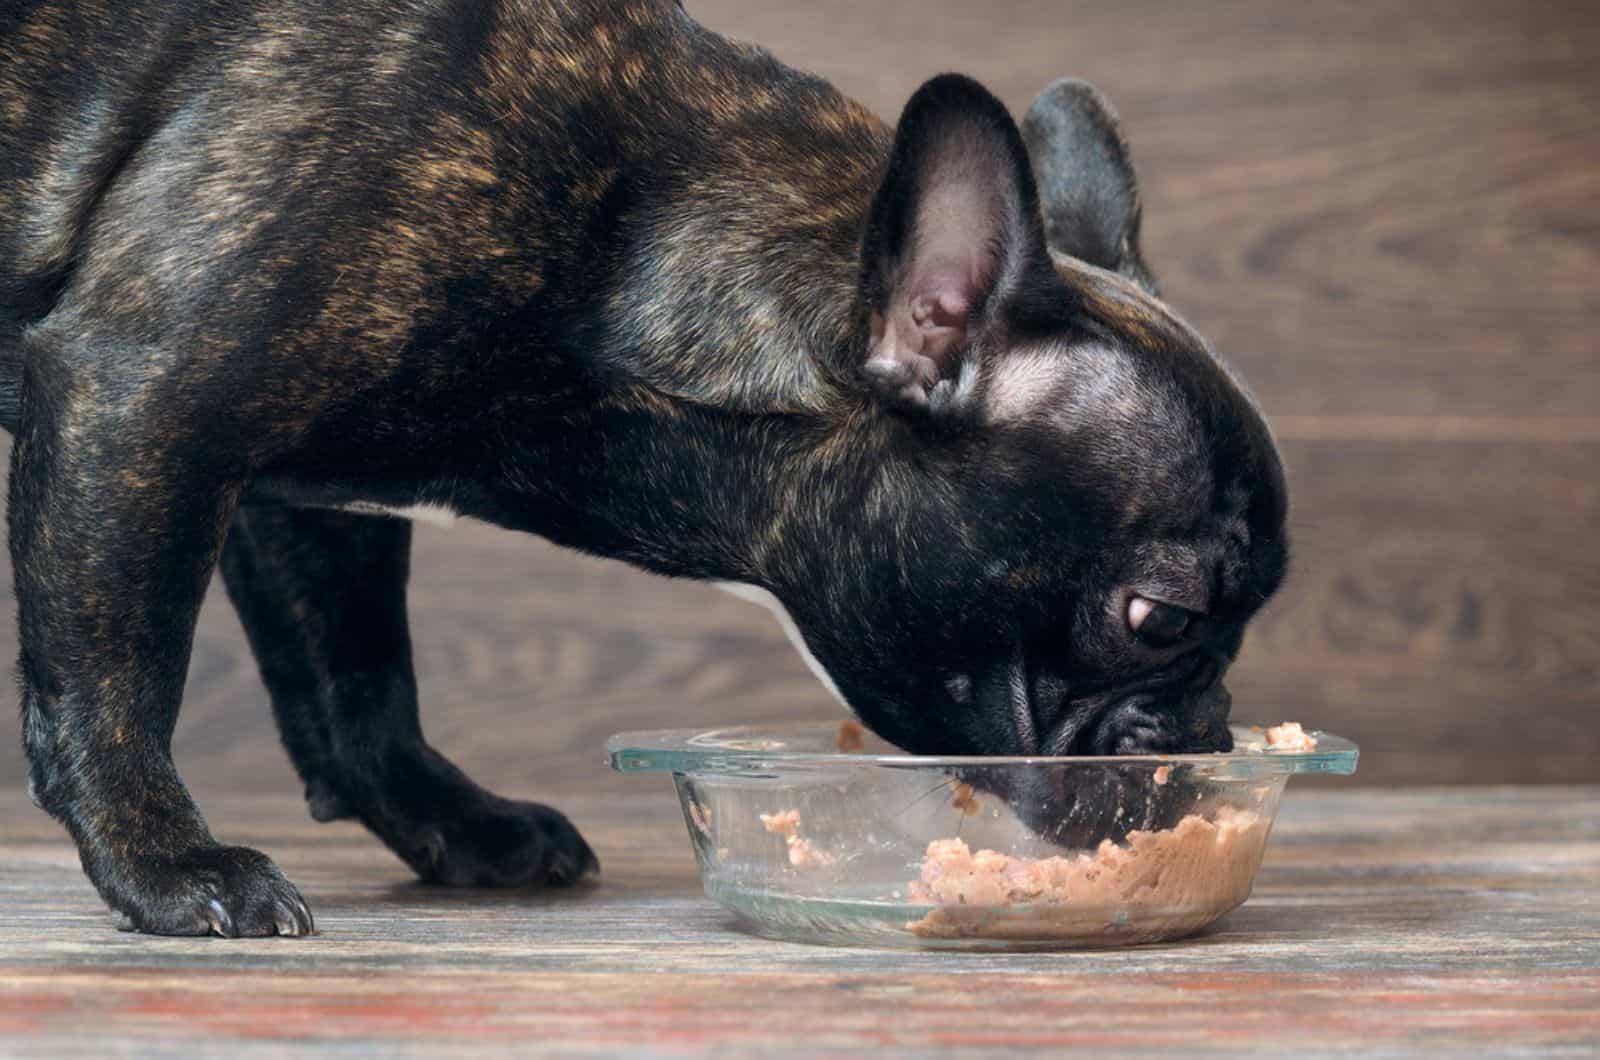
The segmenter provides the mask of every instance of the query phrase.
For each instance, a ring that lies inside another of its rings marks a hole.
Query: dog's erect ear
[[[976,82],[958,75],[943,75],[928,82],[912,96],[901,116],[889,165],[872,207],[863,245],[862,294],[872,314],[872,338],[860,370],[881,395],[935,413],[950,413],[972,402],[978,383],[978,352],[986,329],[995,324],[1008,298],[1049,264],[1030,162],[1020,132],[1002,103]]]
[[[1139,252],[1141,206],[1131,156],[1117,117],[1109,102],[1088,82],[1064,78],[1049,85],[1031,104],[1022,124],[1022,134],[1030,155],[1039,191],[1048,245],[1054,251],[1127,276],[1154,295],[1157,288]]]

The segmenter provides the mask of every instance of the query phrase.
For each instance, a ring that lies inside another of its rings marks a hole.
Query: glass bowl
[[[781,726],[622,733],[607,742],[611,765],[621,772],[672,773],[706,893],[758,934],[795,941],[962,949],[1073,948],[1144,943],[1192,934],[1247,899],[1286,780],[1292,773],[1353,773],[1358,749],[1348,740],[1319,731],[1312,751],[1268,750],[1260,728],[1234,727],[1235,752],[1186,755],[1079,757],[925,757],[906,755],[849,721]]]

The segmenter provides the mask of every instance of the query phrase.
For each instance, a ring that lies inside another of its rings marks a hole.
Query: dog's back
[[[15,326],[46,313],[63,286],[97,197],[167,107],[171,86],[189,74],[201,49],[199,5],[90,2],[86,0],[42,0],[11,5],[0,17],[0,327]],[[224,29],[218,21],[202,32],[219,35]]]
[[[66,2],[32,5],[6,24],[0,77],[0,356],[15,366],[19,333],[69,300],[100,329],[206,358],[222,348],[245,370],[294,364],[296,378],[262,381],[302,393],[308,379],[352,380],[352,364],[402,371],[407,341],[421,329],[443,334],[468,317],[516,328],[521,342],[566,358],[597,343],[573,340],[572,328],[592,329],[597,292],[622,287],[622,299],[656,298],[668,309],[692,298],[740,298],[751,277],[704,275],[703,290],[675,289],[629,248],[638,276],[615,276],[624,247],[676,233],[698,254],[750,224],[787,226],[786,244],[852,260],[860,200],[885,147],[883,128],[826,84],[699,28],[670,0],[338,0],[232,0],[158,4]],[[673,327],[627,339],[652,351],[636,372],[672,392],[695,391],[690,351]],[[719,180],[676,200],[700,203],[695,217],[652,218],[650,206],[709,173]],[[815,391],[790,358],[773,391]],[[739,321],[751,307],[731,304],[702,318]],[[0,422],[16,374],[0,365]],[[764,350],[760,337],[739,335],[720,345]],[[255,335],[276,336],[274,352],[250,349]],[[666,319],[629,306],[628,319]],[[581,324],[563,315],[582,306]]]

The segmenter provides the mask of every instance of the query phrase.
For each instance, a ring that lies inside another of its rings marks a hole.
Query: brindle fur
[[[1023,129],[1041,178],[1036,191],[1021,136],[993,98],[961,78],[930,82],[898,135],[824,82],[702,29],[670,0],[25,0],[0,9],[0,419],[13,434],[9,529],[20,611],[24,734],[35,800],[71,830],[88,874],[123,926],[156,933],[305,934],[313,925],[304,901],[261,853],[216,842],[172,766],[170,748],[199,601],[217,563],[249,634],[289,753],[318,819],[356,816],[424,877],[452,884],[571,882],[597,867],[592,852],[559,812],[485,793],[422,739],[404,610],[409,524],[330,508],[427,502],[671,575],[754,583],[778,594],[857,710],[883,734],[917,751],[1130,750],[1226,745],[1226,695],[1195,661],[1232,658],[1243,624],[1278,583],[1284,567],[1282,475],[1259,415],[1195,334],[1159,302],[1138,250],[1138,200],[1120,130],[1092,89],[1064,81],[1040,98]],[[925,410],[861,377],[920,193],[910,171],[945,114],[966,119],[1021,204],[1017,287],[988,299],[982,358]],[[1137,577],[1205,598],[1217,632],[1194,652],[1142,657],[1113,630],[1116,593]]]

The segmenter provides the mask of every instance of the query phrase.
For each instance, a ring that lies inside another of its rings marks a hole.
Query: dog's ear
[[[1156,284],[1142,259],[1139,244],[1141,205],[1131,156],[1118,119],[1109,102],[1093,86],[1081,80],[1061,79],[1047,87],[1030,106],[1021,127],[1037,183],[1050,250],[1126,276],[1154,295]]]
[[[879,393],[899,403],[936,414],[954,413],[975,403],[983,339],[1002,317],[1006,302],[1050,270],[1032,171],[1020,132],[1003,104],[976,82],[958,75],[943,75],[928,82],[912,96],[899,121],[889,165],[872,207],[863,243],[861,291],[872,317],[872,337],[859,370]]]

